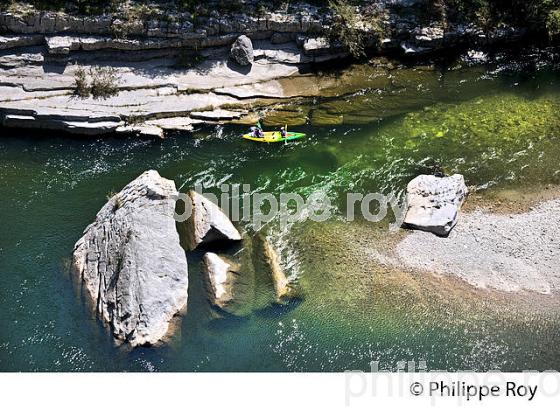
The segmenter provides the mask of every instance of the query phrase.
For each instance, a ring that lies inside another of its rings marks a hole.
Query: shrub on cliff
[[[81,67],[78,67],[74,74],[75,90],[75,94],[83,98],[90,96],[91,91],[88,83],[86,70]]]
[[[497,27],[503,23],[528,28],[535,31],[554,31],[560,8],[560,0],[429,0],[427,13],[432,16],[436,15],[453,20],[461,20],[469,22],[475,22],[487,30]]]
[[[331,24],[329,36],[331,40],[338,41],[348,50],[353,57],[358,58],[365,55],[364,48],[364,39],[362,33],[357,29],[358,21],[354,7],[344,0],[329,0],[329,6],[332,10],[334,15],[332,24]]]
[[[555,9],[557,10],[552,10],[549,14],[547,18],[546,25],[548,33],[550,37],[554,37],[560,35],[560,9]]]
[[[94,98],[106,98],[118,94],[118,76],[116,70],[111,67],[95,67],[90,69],[91,81],[91,93]]]
[[[102,98],[104,99],[118,94],[118,75],[115,69],[111,67],[91,67],[88,72],[83,67],[78,67],[75,72],[74,76],[75,86],[75,94],[80,97],[85,98],[91,96],[94,98]]]

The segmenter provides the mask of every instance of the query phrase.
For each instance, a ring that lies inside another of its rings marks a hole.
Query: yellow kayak
[[[242,135],[242,138],[253,141],[270,143],[277,142],[281,142],[293,140],[305,137],[307,135],[303,133],[287,132],[283,138],[280,131],[272,131],[270,132],[262,132],[263,137],[257,137],[252,133]]]

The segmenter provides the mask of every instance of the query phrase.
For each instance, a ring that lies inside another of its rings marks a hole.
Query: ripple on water
[[[477,293],[462,283],[381,268],[372,255],[393,238],[384,224],[342,223],[346,193],[393,192],[401,197],[409,179],[439,163],[448,172],[462,172],[470,185],[486,188],[559,182],[560,94],[557,81],[541,72],[520,80],[502,70],[483,77],[479,67],[473,75],[457,70],[444,75],[420,70],[393,79],[402,87],[390,96],[364,91],[338,101],[318,101],[315,110],[324,110],[325,118],[344,116],[363,123],[359,126],[300,127],[309,137],[291,144],[250,144],[239,138],[245,128],[232,126],[202,127],[196,135],[179,134],[159,142],[133,139],[1,139],[0,148],[0,215],[11,215],[2,221],[6,234],[1,236],[0,359],[1,369],[28,370],[329,370],[368,369],[370,360],[379,360],[381,368],[394,368],[400,360],[426,360],[430,369],[511,369],[559,367],[556,343],[559,334],[557,306],[546,313],[542,302],[511,300],[511,296]],[[225,319],[218,325],[213,320],[202,288],[196,255],[189,260],[192,291],[180,341],[168,349],[143,349],[130,352],[112,347],[104,329],[89,318],[74,294],[60,264],[111,191],[118,190],[140,173],[153,167],[183,190],[202,182],[215,194],[222,183],[251,184],[251,192],[296,192],[308,197],[313,191],[329,195],[336,215],[321,225],[299,222],[281,230],[276,219],[266,226],[265,233],[278,251],[287,273],[303,291],[304,301],[292,306],[255,313],[242,320]],[[406,101],[419,78],[422,85],[411,101]],[[374,123],[372,118],[388,114],[390,118]],[[433,96],[445,96],[438,103]]]

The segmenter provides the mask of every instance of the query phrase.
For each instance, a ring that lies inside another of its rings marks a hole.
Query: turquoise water
[[[557,344],[560,336],[559,313],[556,298],[531,295],[514,296],[473,290],[461,282],[391,271],[367,259],[367,253],[387,231],[384,222],[371,227],[360,220],[346,224],[336,215],[323,224],[301,223],[284,233],[273,223],[266,228],[284,263],[305,296],[302,301],[257,311],[245,318],[217,318],[206,300],[199,270],[201,254],[189,254],[189,309],[171,346],[130,350],[115,347],[103,326],[90,314],[76,294],[67,270],[73,245],[111,193],[117,191],[148,168],[158,170],[162,176],[173,179],[182,192],[200,182],[215,193],[220,183],[247,183],[256,189],[275,193],[326,191],[342,214],[344,192],[394,192],[400,196],[409,179],[438,163],[448,172],[463,172],[469,185],[491,190],[560,183],[560,118],[560,85],[557,72],[546,67],[531,73],[474,68],[453,72],[464,91],[456,92],[458,81],[437,82],[438,92],[415,92],[403,97],[404,112],[366,124],[297,127],[309,138],[285,145],[250,144],[238,137],[246,128],[231,126],[205,127],[193,135],[175,135],[163,141],[109,138],[105,139],[70,138],[55,134],[34,136],[24,131],[0,130],[0,327],[0,371],[338,371],[368,368],[370,361],[379,359],[381,368],[394,368],[399,360],[426,360],[429,369],[515,370],[560,368]],[[341,108],[352,106],[353,116],[370,111],[379,94],[369,91],[338,101]],[[406,87],[420,91],[422,80]]]

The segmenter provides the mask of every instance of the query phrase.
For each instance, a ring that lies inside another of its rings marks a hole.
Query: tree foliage
[[[331,25],[329,35],[331,41],[339,41],[350,53],[353,57],[358,58],[364,56],[364,40],[363,35],[357,26],[358,21],[354,7],[344,0],[329,0],[329,6],[333,12],[333,21]]]
[[[472,21],[487,27],[495,27],[501,24],[507,24],[525,27],[535,30],[545,30],[560,8],[560,0],[430,0],[430,4],[442,3],[451,18],[456,19],[461,18],[467,21]]]

